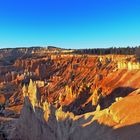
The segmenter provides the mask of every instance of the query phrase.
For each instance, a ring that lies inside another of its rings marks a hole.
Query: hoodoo
[[[139,81],[140,77],[139,61],[135,55],[119,55],[111,54],[99,56],[101,55],[76,54],[78,52],[71,51],[66,53],[64,50],[54,48],[50,50],[42,48],[36,49],[35,47],[31,52],[28,49],[16,50],[16,52],[20,51],[24,57],[19,59],[20,55],[17,55],[15,60],[6,64],[10,57],[8,57],[6,62],[0,64],[1,74],[0,83],[0,139],[17,140],[78,140],[76,139],[85,140],[125,140],[132,139],[139,140],[140,136],[140,125],[139,127],[140,119],[140,85]],[[6,53],[10,56],[10,51]],[[58,51],[59,55],[54,54]],[[6,59],[6,55],[2,57]]]

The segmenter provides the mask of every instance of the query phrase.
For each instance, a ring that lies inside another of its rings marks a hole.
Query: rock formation
[[[0,55],[1,62],[0,65],[0,138],[12,140],[38,140],[42,139],[55,140],[88,140],[96,139],[99,140],[119,140],[132,139],[139,140],[140,137],[139,132],[140,114],[139,107],[140,99],[139,95],[140,91],[140,83],[138,82],[140,77],[139,62],[136,61],[135,56],[119,55],[102,55],[104,56],[90,55],[64,54],[70,52],[60,53],[61,49],[52,48],[48,49],[34,48],[27,49],[22,49],[1,51],[4,53]],[[54,54],[59,51],[59,55]],[[10,59],[15,54],[14,58]]]
[[[34,102],[32,102],[35,93],[33,89],[31,94],[33,97],[29,96],[29,94],[25,97],[25,101],[24,106],[22,110],[20,118],[18,121],[13,137],[13,139],[24,139],[37,140],[41,139],[56,140],[67,140],[71,139],[75,140],[77,139],[84,140],[89,139],[94,140],[98,139],[105,140],[103,139],[111,140],[115,140],[134,139],[138,140],[140,136],[139,130],[140,126],[138,125],[134,126],[135,130],[128,126],[136,123],[140,121],[140,117],[136,114],[140,113],[139,104],[140,97],[139,94],[134,94],[130,96],[121,99],[110,106],[110,107],[100,111],[100,107],[98,105],[95,112],[88,113],[78,116],[74,115],[73,113],[67,112],[63,112],[61,107],[57,109],[45,102],[42,103],[42,106],[34,106]],[[31,80],[27,91],[31,93],[30,88],[33,84]],[[127,108],[132,108],[131,112],[127,113]],[[121,105],[121,108],[117,107]],[[131,101],[131,104],[128,102]],[[135,119],[132,118],[135,116]],[[37,103],[37,97],[36,100]]]

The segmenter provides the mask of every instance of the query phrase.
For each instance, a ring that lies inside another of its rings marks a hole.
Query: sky
[[[58,47],[67,48],[105,48],[114,46],[119,47],[123,47],[140,45],[140,0],[0,0],[0,48],[13,47],[19,47],[42,46],[46,46],[50,45]]]

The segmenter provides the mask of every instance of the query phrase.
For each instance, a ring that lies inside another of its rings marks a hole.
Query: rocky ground
[[[140,119],[140,85],[139,81],[140,77],[140,71],[139,67],[134,66],[134,62],[137,64],[135,56],[119,55],[103,55],[105,56],[87,55],[61,54],[57,55],[50,53],[44,53],[44,50],[27,50],[23,49],[15,52],[12,50],[5,52],[5,56],[1,56],[0,71],[0,139],[27,140],[46,140],[44,139],[53,140],[93,140],[127,140],[132,139],[139,140],[140,136],[140,131],[139,127]],[[118,65],[121,61],[124,64],[129,64],[129,62],[133,63],[134,68],[128,69],[126,67]],[[10,56],[14,53],[16,54],[14,60],[10,60]],[[38,52],[41,51],[42,55]]]

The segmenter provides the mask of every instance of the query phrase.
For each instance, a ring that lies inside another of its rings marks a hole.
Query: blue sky
[[[43,46],[52,45],[65,48],[96,48],[117,46],[118,47],[128,46],[133,46],[140,45],[140,0],[0,0],[0,48],[9,47],[35,46]]]

